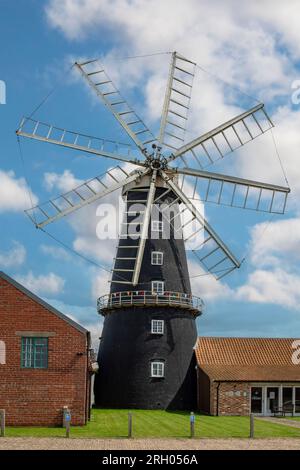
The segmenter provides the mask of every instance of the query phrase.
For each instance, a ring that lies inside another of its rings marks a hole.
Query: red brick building
[[[239,338],[199,337],[196,345],[197,375],[198,388],[197,393],[199,410],[212,415],[247,415],[253,413],[258,415],[289,414],[300,415],[300,340],[277,338]]]
[[[84,328],[49,305],[5,274],[0,271],[0,409],[6,409],[6,425],[38,425],[53,426],[62,424],[63,407],[67,406],[72,413],[72,425],[85,425],[89,417],[90,405],[90,374],[89,370],[90,342],[90,334]]]

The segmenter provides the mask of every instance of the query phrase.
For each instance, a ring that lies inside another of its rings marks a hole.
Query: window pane
[[[48,368],[48,338],[41,338],[23,337],[21,344],[21,367],[28,368]]]
[[[151,261],[153,265],[162,265],[163,263],[163,253],[161,252],[152,252],[152,257]]]
[[[162,320],[152,320],[152,329],[151,327],[152,333],[160,334],[163,334],[164,326],[164,321]]]
[[[282,392],[282,404],[284,411],[293,411],[293,388],[291,387],[283,387]]]
[[[164,375],[164,363],[162,362],[152,362],[151,367],[152,374],[150,374],[154,377],[163,377]]]
[[[251,392],[251,412],[254,413],[262,413],[262,388],[260,387],[252,387]]]
[[[300,387],[296,387],[295,390],[295,411],[296,413],[300,413]]]
[[[152,290],[153,292],[162,294],[164,291],[164,282],[162,281],[152,281]]]

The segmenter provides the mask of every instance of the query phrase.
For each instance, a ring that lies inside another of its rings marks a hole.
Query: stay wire
[[[276,154],[282,171],[285,181],[288,187],[290,187],[289,184],[289,183],[285,169],[279,153],[278,147],[275,138],[274,133],[272,128],[271,127],[271,132],[273,143],[274,143],[275,151]]]
[[[216,74],[212,72],[209,71],[202,66],[198,64],[196,64],[196,68],[200,69],[203,72],[220,81],[234,90],[255,101],[260,104],[262,102],[258,98],[251,95],[245,92],[237,86],[225,80]]]
[[[41,101],[33,110],[28,117],[28,119],[31,119],[35,114],[47,101],[57,90],[60,87],[63,80],[63,77],[61,77],[61,78],[57,80],[57,82],[53,87],[45,96]],[[74,64],[72,64],[67,70],[66,72],[68,73],[71,71],[74,66]]]
[[[37,226],[37,228],[47,235],[50,238],[70,252],[81,258],[85,261],[97,267],[98,268],[103,270],[109,273],[112,271],[102,265],[94,261],[82,254],[77,251],[65,243],[43,228]]]
[[[164,52],[160,52],[148,54],[139,55],[131,56],[118,57],[110,59],[113,61],[116,60],[127,60],[134,59],[145,58],[162,55],[169,55],[173,53],[170,51],[166,51]],[[99,60],[101,60],[100,58]]]

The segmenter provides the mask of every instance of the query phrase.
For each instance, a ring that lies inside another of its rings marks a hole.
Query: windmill
[[[192,295],[186,257],[185,242],[201,234],[201,242],[192,250],[206,270],[219,279],[240,266],[240,262],[207,221],[195,203],[196,195],[203,201],[272,213],[284,214],[289,188],[211,172],[205,168],[271,129],[273,124],[261,103],[190,142],[184,142],[196,64],[174,51],[172,55],[162,114],[159,135],[155,137],[143,121],[129,105],[97,59],[74,64],[82,76],[134,143],[134,147],[67,130],[30,118],[22,119],[17,135],[81,151],[86,154],[117,160],[120,164],[104,174],[91,179],[62,195],[28,210],[27,213],[37,227],[41,228],[117,190],[122,190],[126,208],[112,273],[110,292],[98,299],[98,310],[105,318],[98,359],[101,368],[95,383],[96,404],[100,406],[154,408],[191,408],[195,403],[195,373],[193,359],[193,347],[197,337],[195,318],[202,313],[203,304],[201,299]],[[186,177],[192,185],[192,195],[188,196],[184,186]],[[125,162],[137,168],[128,172]],[[158,213],[153,214],[153,207],[159,207]],[[168,227],[168,237],[162,236]],[[193,226],[187,237],[186,229]]]

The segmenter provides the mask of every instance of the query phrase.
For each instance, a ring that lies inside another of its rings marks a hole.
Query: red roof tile
[[[198,366],[213,380],[221,380],[225,381],[229,380],[256,381],[300,381],[300,365],[293,364],[292,357],[294,350],[293,343],[296,339],[286,338],[233,338],[211,337],[199,337],[195,349]]]

